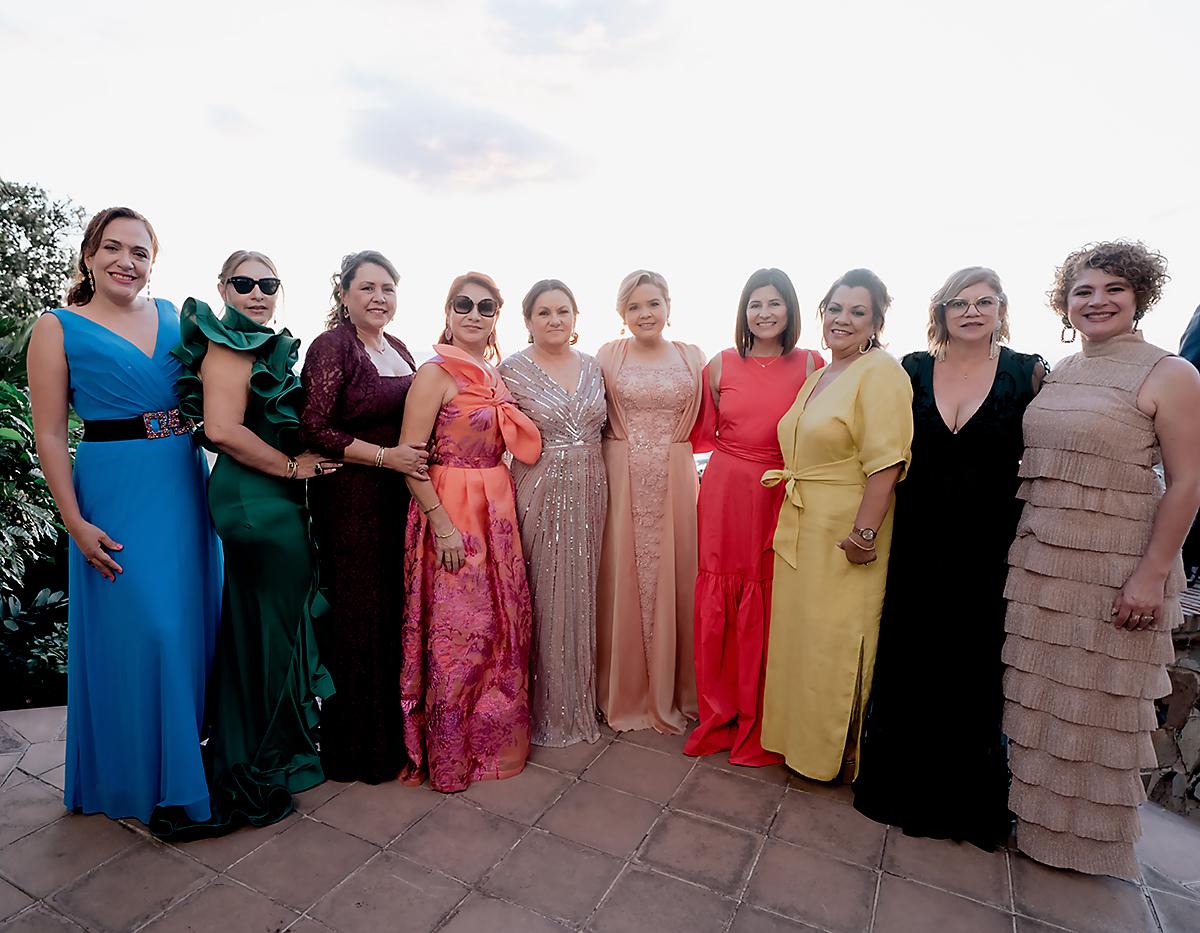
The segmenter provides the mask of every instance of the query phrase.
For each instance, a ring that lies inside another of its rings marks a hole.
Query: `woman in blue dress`
[[[109,208],[94,216],[85,231],[75,283],[68,294],[67,308],[45,313],[34,327],[27,357],[38,458],[71,540],[69,554],[68,702],[65,803],[70,810],[149,821],[156,808],[180,808],[192,819],[207,819],[211,810],[200,746],[205,689],[220,611],[220,556],[205,500],[206,464],[179,412],[175,384],[182,367],[169,352],[181,336],[178,313],[171,303],[142,296],[158,245],[149,221],[129,208]],[[84,420],[84,435],[71,466],[67,437],[68,405]]]

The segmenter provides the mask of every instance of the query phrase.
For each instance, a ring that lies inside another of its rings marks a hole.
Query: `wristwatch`
[[[869,528],[862,528],[854,527],[852,533],[856,534],[864,540],[869,543],[875,540],[877,533],[875,529]]]

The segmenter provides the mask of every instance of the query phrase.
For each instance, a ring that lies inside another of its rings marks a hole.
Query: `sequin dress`
[[[598,590],[597,637],[598,705],[611,727],[617,730],[652,728],[677,735],[697,712],[693,648],[695,578],[697,569],[696,516],[697,477],[689,436],[700,407],[703,354],[696,346],[673,343],[677,356],[666,365],[642,366],[628,361],[629,339],[604,345],[598,355],[607,388],[609,422],[603,447],[609,490]]]
[[[503,458],[506,450],[523,462],[537,462],[541,443],[535,424],[517,408],[499,375],[454,346],[437,345],[430,365],[438,365],[452,377],[459,391],[437,414],[433,434],[429,475],[442,507],[462,536],[467,563],[454,573],[440,564],[427,518],[415,499],[410,509],[405,552],[406,604],[402,640],[404,658],[400,680],[405,742],[410,760],[428,771],[431,787],[442,792],[461,791],[474,781],[512,777],[524,768],[529,746],[528,676],[532,613],[517,516],[513,480]]]
[[[542,456],[533,466],[514,461],[512,468],[533,607],[530,695],[531,743],[558,747],[599,739],[595,690],[596,588],[608,485],[601,453],[601,435],[606,419],[605,391],[600,367],[593,357],[580,353],[581,370],[577,384],[568,392],[524,351],[511,356],[498,368],[519,407],[536,423],[543,438]]]

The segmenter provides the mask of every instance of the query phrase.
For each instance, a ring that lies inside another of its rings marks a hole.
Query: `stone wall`
[[[1200,587],[1192,587],[1182,597],[1185,615],[1184,624],[1174,634],[1177,661],[1168,668],[1173,692],[1158,703],[1160,728],[1153,735],[1158,767],[1142,773],[1150,799],[1171,810],[1200,820]]]

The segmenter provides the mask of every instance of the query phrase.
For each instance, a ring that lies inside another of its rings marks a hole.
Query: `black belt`
[[[195,426],[191,420],[181,415],[178,407],[168,410],[149,412],[131,418],[85,421],[82,441],[89,442],[156,439],[188,434],[193,431]]]

